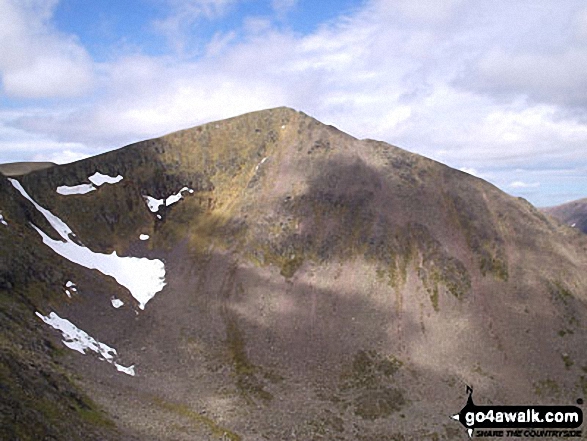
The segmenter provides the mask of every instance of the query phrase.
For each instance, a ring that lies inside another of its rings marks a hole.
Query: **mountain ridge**
[[[6,176],[14,177],[17,176],[21,176],[31,172],[32,171],[48,168],[55,166],[56,164],[52,162],[14,162],[10,163],[4,163],[0,164],[0,173]]]

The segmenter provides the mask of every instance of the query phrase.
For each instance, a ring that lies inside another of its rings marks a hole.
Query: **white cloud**
[[[584,80],[586,40],[580,38],[587,22],[581,2],[566,2],[555,9],[546,1],[494,2],[490,5],[458,1],[440,2],[375,0],[304,35],[275,28],[268,18],[242,17],[241,27],[219,32],[201,46],[198,57],[181,57],[194,49],[192,28],[201,20],[219,20],[230,12],[238,0],[192,1],[166,0],[170,6],[169,14],[158,22],[159,29],[174,43],[176,51],[164,56],[130,55],[92,66],[96,74],[94,91],[84,106],[47,108],[44,112],[25,113],[9,122],[13,130],[50,141],[71,156],[115,148],[139,140],[198,124],[263,108],[285,105],[300,109],[355,136],[382,139],[490,180],[503,188],[529,192],[554,188],[554,180],[570,179],[568,175],[550,175],[552,180],[527,174],[511,176],[511,168],[564,170],[573,167],[587,167],[583,146],[587,145],[587,125],[568,111],[587,104],[587,85]],[[76,42],[58,35],[63,48]],[[576,175],[577,193],[587,186]],[[292,7],[295,2],[284,0],[278,7]],[[52,10],[48,7],[42,22],[46,24]],[[509,186],[515,182],[528,183],[529,187]],[[48,150],[46,158],[58,150]],[[63,145],[74,142],[76,148]]]
[[[530,53],[514,54],[500,48],[491,50],[484,55],[469,74],[473,77],[471,87],[488,94],[499,96],[524,95],[535,101],[564,105],[577,106],[587,110],[587,79],[583,73],[587,68],[587,48],[571,48],[557,54],[542,54]]]
[[[535,188],[540,186],[540,183],[537,182],[533,183],[527,183],[520,181],[514,181],[509,184],[508,187],[517,189],[518,188]]]
[[[0,73],[4,92],[11,97],[38,98],[78,96],[88,91],[92,84],[93,76],[91,58],[73,36],[61,34],[49,25],[49,19],[57,2],[53,0],[32,0],[26,1],[0,0]]]

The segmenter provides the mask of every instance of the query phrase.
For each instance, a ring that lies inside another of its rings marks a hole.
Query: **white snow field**
[[[58,316],[55,312],[51,312],[48,316],[44,316],[40,313],[36,311],[36,315],[47,324],[62,333],[64,345],[83,354],[88,350],[95,352],[102,358],[114,365],[118,371],[134,376],[134,365],[127,368],[118,364],[114,361],[117,356],[117,351],[105,344],[98,341],[79,328],[69,321]]]
[[[178,191],[178,192],[167,197],[165,200],[161,199],[156,199],[148,195],[143,196],[151,212],[156,213],[162,205],[169,206],[177,202],[183,198],[183,192],[187,191],[191,194],[195,192],[192,188],[184,187]]]
[[[47,210],[40,206],[31,198],[18,181],[8,178],[13,186],[27,199],[32,202],[64,240],[54,240],[32,223],[33,228],[41,235],[43,242],[58,254],[71,261],[90,269],[96,269],[106,275],[114,277],[118,283],[128,289],[133,297],[138,301],[140,309],[144,309],[147,302],[165,287],[165,266],[162,260],[142,258],[117,256],[116,251],[111,254],[105,254],[97,253],[84,246],[79,245],[71,240],[70,235],[74,236],[72,230],[60,219]]]
[[[124,178],[120,175],[114,177],[106,175],[97,172],[88,178],[91,184],[86,183],[73,186],[59,186],[56,190],[58,194],[64,195],[68,195],[85,194],[95,190],[100,186],[106,183],[109,184],[114,184],[119,182]]]
[[[91,184],[81,184],[76,186],[59,186],[56,190],[58,194],[65,195],[86,194],[97,189]]]
[[[103,185],[104,183],[111,184],[115,184],[123,180],[123,176],[119,175],[115,177],[113,177],[96,172],[96,173],[88,178],[94,185],[99,186]]]

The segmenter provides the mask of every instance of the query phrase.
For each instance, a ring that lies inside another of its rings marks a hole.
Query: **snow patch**
[[[194,192],[194,190],[187,187],[183,187],[182,189],[178,191],[178,193],[170,195],[166,200],[165,204],[167,205],[165,206],[169,206],[177,202],[182,199],[183,195],[181,194],[185,191],[188,191],[190,194]]]
[[[77,288],[75,284],[71,281],[67,281],[65,285],[65,291],[66,295],[70,298],[72,298],[72,293],[77,293]]]
[[[60,236],[69,241],[71,236],[75,237],[75,235],[72,231],[62,220],[55,216],[49,211],[39,205],[30,197],[26,191],[22,186],[19,181],[11,178],[7,178],[12,184],[21,194],[24,197],[32,203],[38,211],[40,211],[54,229],[58,232]]]
[[[117,370],[131,376],[135,376],[134,364],[128,367],[125,367],[117,363],[114,363],[115,366]]]
[[[117,358],[117,351],[105,344],[98,341],[79,328],[69,321],[58,316],[56,313],[52,312],[48,316],[44,316],[40,313],[36,311],[36,315],[48,325],[62,333],[63,338],[62,342],[68,347],[83,354],[88,350],[95,352],[102,358],[116,366],[117,370],[128,374],[134,376],[134,364],[127,369],[113,361]]]
[[[6,226],[8,226],[8,224],[5,220],[3,216],[3,215],[0,214],[0,223]]]
[[[148,301],[165,287],[165,266],[163,262],[157,259],[153,260],[145,258],[127,257],[118,257],[115,250],[112,254],[95,253],[86,247],[79,245],[71,240],[72,231],[63,221],[36,203],[27,193],[17,180],[9,179],[14,187],[40,211],[60,235],[63,240],[54,240],[32,223],[33,228],[41,235],[43,242],[58,254],[71,261],[90,269],[96,269],[106,275],[114,277],[119,284],[127,288],[131,294],[139,303],[139,307],[143,309]]]
[[[150,196],[144,196],[144,197],[151,212],[158,212],[160,206],[164,204],[164,201],[161,199],[156,199]]]
[[[91,184],[81,184],[76,186],[59,186],[56,190],[58,194],[65,195],[86,194],[97,189]]]
[[[574,228],[576,225],[576,223],[574,223],[570,226]]]
[[[63,342],[66,346],[85,355],[87,349],[95,352],[108,361],[112,361],[117,354],[116,350],[104,344],[99,342],[77,327],[69,321],[60,317],[52,311],[47,318],[38,312],[35,314],[47,324],[61,332],[63,336]]]
[[[257,165],[255,169],[255,172],[257,172],[260,167],[268,158],[266,157],[264,157]]]
[[[111,301],[113,307],[117,309],[124,305],[124,302],[119,299],[115,298],[112,298]]]
[[[124,178],[120,175],[114,177],[106,175],[97,172],[88,178],[92,184],[85,183],[74,186],[59,186],[57,189],[57,193],[62,195],[66,195],[85,194],[90,192],[96,190],[96,188],[106,183],[110,184],[114,184],[119,182]]]
[[[151,212],[156,213],[162,205],[169,206],[177,202],[183,198],[183,192],[187,191],[191,194],[194,193],[194,190],[187,187],[184,187],[176,193],[169,196],[165,199],[156,199],[148,195],[143,196],[146,201],[147,205]],[[159,219],[161,217],[157,216]]]
[[[110,176],[102,174],[98,172],[97,172],[88,178],[88,179],[95,185],[99,187],[100,186],[106,183],[109,184],[115,184],[123,180],[123,176],[119,175],[115,177]]]
[[[147,240],[151,237],[147,234],[140,234],[139,239],[143,241]]]

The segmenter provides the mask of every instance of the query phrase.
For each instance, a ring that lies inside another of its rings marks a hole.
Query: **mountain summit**
[[[0,177],[0,278],[2,419],[0,432],[5,439],[59,439],[222,440],[334,440],[463,439],[464,429],[450,417],[463,407],[466,385],[474,387],[477,404],[572,404],[587,392],[586,322],[587,318],[587,236],[550,220],[523,199],[511,197],[485,181],[383,142],[357,139],[290,108],[275,108],[208,124],[139,143],[67,165],[59,165],[12,178]]]

